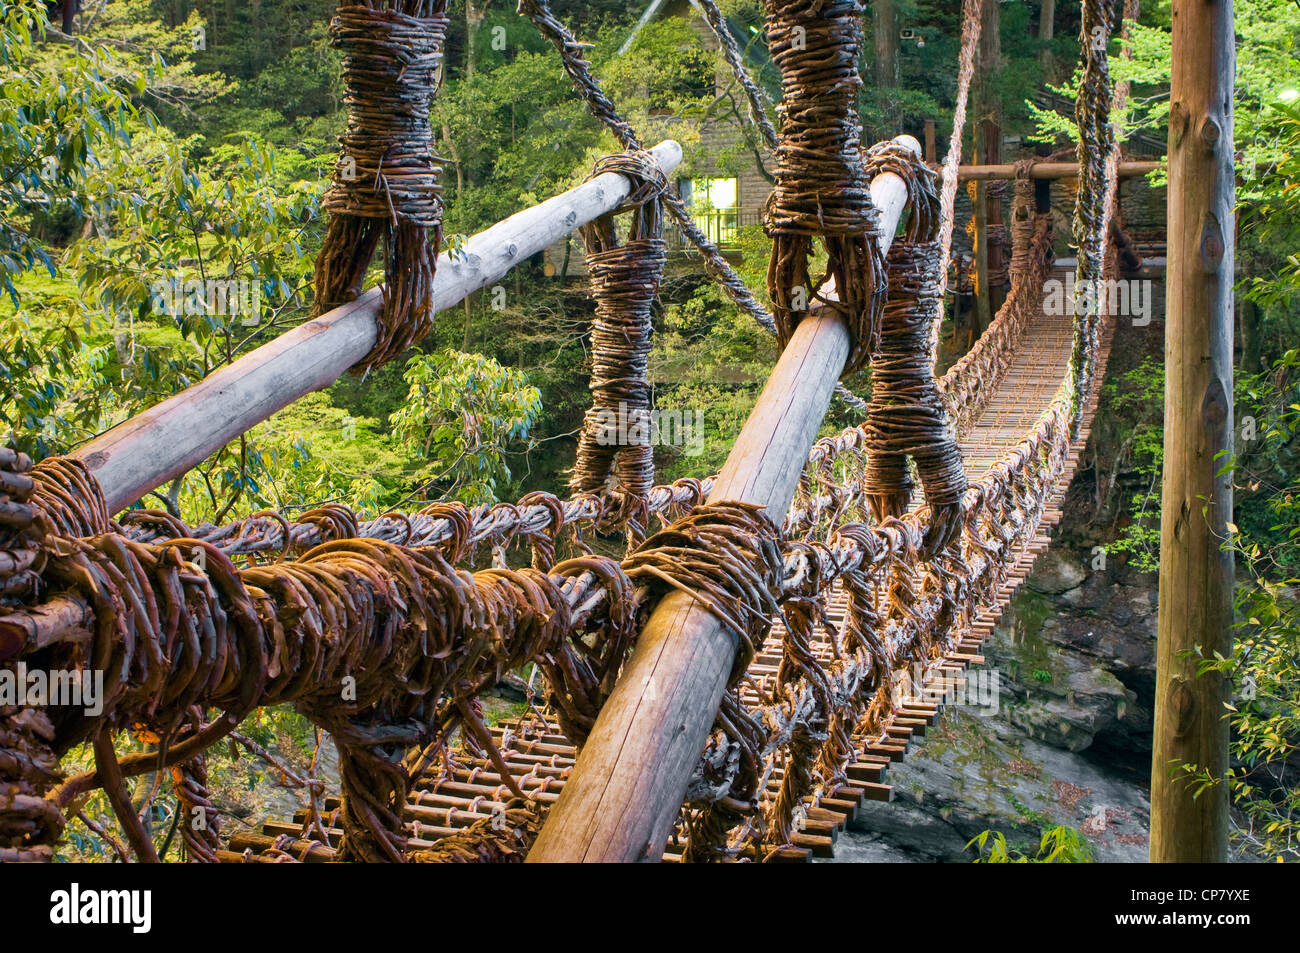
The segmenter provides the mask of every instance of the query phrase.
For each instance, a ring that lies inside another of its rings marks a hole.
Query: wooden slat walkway
[[[998,623],[1018,586],[1027,578],[1037,558],[1049,547],[1051,532],[1063,517],[1062,503],[1087,439],[1097,404],[1096,388],[1085,409],[1083,424],[1035,534],[1020,551],[995,601],[929,672],[923,688],[901,706],[877,736],[854,738],[858,761],[848,767],[848,782],[806,802],[807,816],[790,846],[779,853],[777,860],[799,861],[832,856],[837,835],[853,820],[863,800],[892,801],[887,766],[902,759],[941,714],[944,703],[969,666],[982,664],[981,645]],[[1029,432],[1057,392],[1067,368],[1071,344],[1071,316],[1038,314],[1023,332],[1017,355],[981,415],[961,441],[968,475],[977,478]],[[427,775],[410,793],[406,818],[412,848],[428,847],[442,837],[493,815],[493,805],[511,797],[495,768],[485,759],[466,756],[449,778]],[[573,767],[577,751],[557,729],[533,715],[492,729],[505,761],[518,786],[544,803],[554,803]],[[301,811],[289,822],[267,821],[260,833],[234,833],[220,859],[230,862],[265,862],[292,856],[309,862],[328,861],[343,832],[326,817],[329,846],[302,837],[306,813]],[[749,672],[765,691],[770,691],[781,656],[782,626],[775,624]],[[828,616],[838,625],[845,615],[848,600],[838,585],[830,598]],[[1096,381],[1104,377],[1112,330],[1106,327]],[[823,659],[831,659],[827,634],[819,629],[817,647]],[[679,861],[683,846],[670,842],[663,860]],[[326,799],[326,811],[337,811],[338,799]],[[778,772],[769,789],[774,792],[781,776]],[[746,686],[751,705],[759,698]],[[1059,268],[1051,277],[1064,278]]]

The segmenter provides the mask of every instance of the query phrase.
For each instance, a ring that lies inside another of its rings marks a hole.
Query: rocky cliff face
[[[1003,832],[1011,844],[1033,854],[1042,828],[1065,823],[1087,834],[1096,861],[1146,861],[1149,816],[1146,778],[1150,768],[1150,731],[1154,684],[1156,589],[1153,575],[1091,569],[1091,541],[1069,517],[1058,532],[1058,542],[1040,562],[985,647],[986,669],[997,681],[997,704],[988,708],[952,707],[889,775],[896,796],[893,804],[871,804],[859,816],[857,827],[842,838],[837,860],[964,861],[974,856],[964,846],[985,829]]]

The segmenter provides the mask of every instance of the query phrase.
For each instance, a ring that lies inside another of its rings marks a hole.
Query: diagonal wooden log
[[[531,862],[659,862],[720,703],[737,649],[737,641],[700,602],[681,592],[664,597],[651,615],[611,697],[604,706],[566,784],[527,860]],[[826,308],[800,321],[736,442],[709,496],[710,502],[737,500],[761,504],[778,524],[783,520],[850,349],[847,326]],[[880,246],[887,251],[906,202],[906,186],[900,177],[886,172],[872,182],[872,196],[881,218]],[[897,138],[919,156],[920,144],[908,135]]]
[[[78,448],[71,455],[85,463],[102,485],[110,512],[119,512],[151,490],[186,472],[241,434],[304,395],[332,383],[373,348],[381,302],[381,289],[374,288],[354,300],[286,333],[195,384]],[[629,192],[629,180],[616,173],[607,173],[513,216],[470,238],[455,260],[445,253],[439,258],[433,291],[435,310],[443,311],[505,275],[511,268],[583,225],[614,209]],[[680,144],[668,139],[650,150],[667,176],[683,158]]]

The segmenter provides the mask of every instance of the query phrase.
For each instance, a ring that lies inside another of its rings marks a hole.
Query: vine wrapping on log
[[[631,221],[626,241],[619,245],[613,213],[599,218],[581,230],[588,250],[587,266],[597,310],[591,332],[593,363],[590,386],[594,402],[583,420],[570,487],[574,493],[602,491],[613,473],[631,524],[629,542],[636,542],[642,534],[654,475],[648,372],[651,337],[651,307],[657,296],[667,256],[663,235],[661,198],[668,186],[654,158],[642,150],[609,157],[598,162],[591,176],[617,171],[638,185],[617,212],[632,209]]]
[[[868,453],[862,485],[877,520],[903,515],[910,503],[913,488],[907,459],[914,461],[931,514],[924,552],[928,556],[944,548],[960,528],[960,502],[967,485],[961,453],[934,374],[930,338],[942,294],[943,252],[939,235],[941,204],[935,174],[908,151],[891,142],[874,145],[864,158],[871,176],[890,170],[908,183],[910,215],[904,238],[894,241],[887,256],[890,293],[884,312],[880,349],[872,363],[872,392],[864,429]]]
[[[844,375],[862,369],[878,346],[886,275],[883,257],[876,240],[877,216],[862,158],[856,97],[862,83],[857,66],[862,43],[861,4],[856,0],[767,0],[767,30],[772,57],[781,71],[780,133],[776,153],[776,183],[765,212],[765,228],[773,243],[767,278],[779,342],[785,346],[827,279],[834,280],[835,299],[825,303],[839,314],[849,328],[852,344]],[[821,237],[828,256],[826,275],[814,281],[808,269],[814,237]]]
[[[443,204],[438,178],[442,170],[434,153],[429,108],[441,61],[446,25],[446,0],[371,0],[366,4],[342,3],[330,25],[331,44],[343,53],[342,75],[348,119],[331,188],[321,204],[331,214],[315,270],[316,313],[321,314],[358,296],[376,246],[383,242],[385,272],[384,295],[376,344],[356,367],[366,371],[395,357],[425,335],[434,322],[432,286],[441,239]]]

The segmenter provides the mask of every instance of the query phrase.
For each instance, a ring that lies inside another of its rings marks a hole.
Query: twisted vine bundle
[[[872,176],[888,171],[901,176],[908,186],[910,215],[905,235],[893,243],[887,256],[890,293],[884,312],[880,349],[873,361],[872,394],[863,428],[868,455],[863,481],[864,490],[877,520],[903,515],[909,505],[912,489],[907,458],[914,460],[932,516],[924,551],[931,555],[946,546],[960,526],[960,501],[967,484],[961,453],[934,375],[930,339],[942,293],[944,259],[939,235],[940,203],[935,174],[897,143],[881,143],[867,152],[864,163]]]
[[[549,575],[531,570],[456,571],[436,550],[413,550],[378,541],[348,540],[324,544],[297,561],[237,570],[219,550],[200,541],[180,539],[149,547],[108,533],[88,539],[46,539],[48,582],[90,604],[95,622],[89,642],[61,642],[32,657],[49,670],[86,669],[105,672],[101,716],[53,708],[48,731],[39,723],[28,724],[28,741],[0,747],[5,778],[14,767],[39,798],[54,780],[31,755],[15,766],[3,760],[40,740],[53,755],[84,739],[95,739],[99,765],[96,774],[69,784],[51,803],[58,805],[90,785],[103,784],[118,807],[126,774],[162,768],[187,760],[229,731],[255,707],[288,702],[334,737],[339,746],[344,789],[344,858],[400,861],[404,854],[401,812],[415,763],[407,760],[409,749],[441,744],[457,725],[482,741],[488,734],[467,701],[531,658],[562,658],[575,625],[562,586],[569,575],[597,570],[610,587],[602,617],[615,619],[614,644],[628,644],[630,584],[615,563],[595,557],[555,566]],[[158,754],[133,758],[125,773],[107,740],[114,726],[145,725],[162,740]],[[34,848],[58,835],[49,817],[26,823]],[[222,709],[224,715],[201,730],[187,724],[195,705]],[[201,552],[207,569],[202,572],[186,559]],[[152,849],[132,837],[141,857]],[[129,835],[133,818],[118,812]]]
[[[31,475],[32,463],[27,455],[6,447],[0,447],[0,599],[9,599],[28,590],[39,579],[39,531],[33,525],[37,517],[37,511],[30,500],[36,485]]]
[[[330,25],[331,44],[342,51],[348,126],[340,138],[341,152],[330,189],[322,203],[331,216],[316,264],[314,280],[317,314],[356,298],[379,242],[384,246],[385,284],[376,346],[357,364],[363,371],[390,360],[424,336],[434,322],[432,287],[440,243],[443,205],[428,113],[447,23],[446,0],[370,0],[365,4],[342,3]]]
[[[767,0],[767,30],[772,57],[782,73],[782,98],[777,110],[782,124],[776,152],[776,183],[765,213],[765,229],[774,242],[766,278],[779,340],[784,347],[825,280],[833,279],[836,299],[827,303],[841,315],[849,329],[853,345],[843,373],[850,374],[865,365],[878,346],[886,271],[876,239],[877,216],[861,154],[856,96],[862,84],[857,65],[862,43],[861,4],[855,0]],[[828,257],[826,274],[814,281],[808,268],[814,237],[822,238]]]
[[[758,771],[764,734],[761,724],[743,708],[736,690],[772,622],[781,590],[782,564],[779,532],[758,506],[737,502],[698,505],[690,514],[650,537],[625,560],[622,567],[632,581],[649,585],[651,602],[673,589],[695,597],[737,637],[739,648],[713,731],[691,787],[690,858],[716,859],[727,855],[727,835],[738,819],[754,810],[761,787]]]
[[[592,325],[593,368],[590,383],[593,402],[583,421],[570,488],[575,493],[601,490],[613,470],[626,503],[642,509],[655,482],[650,413],[650,386],[647,378],[651,333],[651,305],[656,298],[667,257],[662,232],[661,197],[667,189],[663,175],[650,153],[640,151],[608,157],[598,162],[591,176],[616,171],[628,177],[637,187],[618,210],[633,209],[627,241],[619,246],[612,212],[581,229],[588,250],[587,265],[597,312]]]
[[[1112,96],[1106,45],[1110,37],[1115,0],[1083,0],[1080,34],[1083,67],[1075,110],[1079,136],[1077,148],[1079,179],[1073,222],[1073,234],[1077,247],[1076,286],[1085,292],[1083,300],[1076,302],[1073,345],[1071,361],[1075,385],[1074,417],[1077,425],[1081,419],[1084,396],[1089,392],[1099,346],[1101,320],[1095,288],[1103,276],[1106,217],[1107,166],[1115,146],[1114,132],[1110,124]]]

